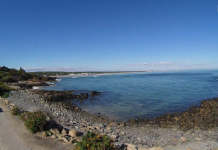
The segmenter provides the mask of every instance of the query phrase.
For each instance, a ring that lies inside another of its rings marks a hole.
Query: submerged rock
[[[88,93],[80,93],[79,95],[81,99],[87,99],[88,97]]]
[[[95,96],[100,95],[101,92],[93,91],[91,91],[90,94],[91,96]]]
[[[38,90],[32,90],[31,93],[33,94],[37,94],[40,96],[38,97],[43,97],[46,101],[51,102],[57,102],[67,100],[73,99],[77,98],[77,95],[72,94],[73,91],[54,91]]]

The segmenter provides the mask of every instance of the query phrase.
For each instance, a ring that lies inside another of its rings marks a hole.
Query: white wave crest
[[[58,78],[58,79],[55,80],[59,82],[63,79]]]
[[[56,83],[50,82],[45,82],[50,85],[54,85]]]
[[[33,86],[32,89],[39,89],[41,87]]]

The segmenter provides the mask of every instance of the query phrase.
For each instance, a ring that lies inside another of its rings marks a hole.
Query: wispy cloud
[[[182,62],[175,62],[181,64],[186,64],[191,62],[189,61],[186,61]]]
[[[147,63],[143,62],[145,63],[134,63],[129,65],[129,67],[140,66],[164,66],[178,64],[185,64],[190,63],[190,61],[186,61],[182,62],[178,61],[174,62],[166,61],[168,62],[159,61],[161,62]]]
[[[174,63],[168,62],[163,62],[161,61],[157,63],[151,63],[147,65],[154,66],[167,65],[172,65]]]
[[[53,63],[62,63],[59,61],[50,61]]]

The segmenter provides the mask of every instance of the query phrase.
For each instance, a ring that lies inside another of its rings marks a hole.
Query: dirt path
[[[41,134],[32,135],[26,128],[21,120],[16,116],[11,115],[10,109],[5,105],[1,99],[0,100],[0,150],[58,150],[62,149],[67,150],[71,150],[72,148],[72,144],[64,144],[60,141],[57,140],[59,139],[53,139],[47,138],[45,139],[41,138]]]
[[[30,150],[30,148],[24,144],[23,140],[20,138],[12,127],[8,118],[7,117],[7,113],[9,113],[6,106],[4,106],[1,102],[0,104],[0,150],[11,150],[15,149],[24,150]]]

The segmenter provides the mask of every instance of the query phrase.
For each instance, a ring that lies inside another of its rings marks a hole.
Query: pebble
[[[202,138],[196,137],[195,140],[200,141],[201,139]]]

